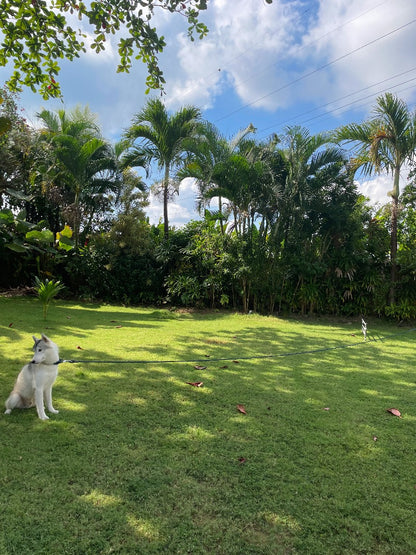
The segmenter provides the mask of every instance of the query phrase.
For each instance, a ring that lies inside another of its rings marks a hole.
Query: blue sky
[[[159,31],[166,37],[167,47],[160,60],[167,82],[165,100],[168,109],[172,111],[190,103],[201,108],[204,117],[216,125],[224,136],[230,137],[251,123],[257,128],[256,138],[263,139],[272,133],[283,134],[285,125],[303,125],[313,133],[332,129],[349,122],[361,122],[369,115],[378,95],[386,91],[394,92],[414,108],[416,100],[416,0],[276,0],[270,5],[263,0],[209,0],[203,19],[210,31],[206,39],[190,42],[186,36],[186,22],[182,17],[159,10],[154,21]],[[105,137],[115,142],[149,98],[144,94],[146,70],[138,61],[130,74],[116,74],[117,48],[110,43],[106,51],[98,55],[92,52],[73,62],[63,62],[60,77],[63,99],[47,101],[27,90],[21,94],[20,101],[31,121],[36,122],[35,114],[42,108],[54,109],[88,105],[91,111],[97,114]],[[170,203],[170,224],[179,225],[197,216],[195,210],[195,187],[189,180],[181,186],[180,195]],[[375,201],[387,201],[386,193],[391,187],[389,177],[381,176],[371,181],[360,183],[361,191]],[[152,197],[148,213],[153,224],[163,216],[158,200]],[[5,80],[11,69],[0,67],[0,79]],[[149,186],[158,176],[154,173],[147,182]]]

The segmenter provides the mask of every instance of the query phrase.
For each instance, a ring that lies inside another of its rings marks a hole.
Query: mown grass
[[[4,401],[22,364],[31,357],[31,336],[44,332],[59,344],[63,359],[150,360],[149,364],[62,364],[54,392],[54,405],[61,411],[46,422],[38,420],[34,409],[0,416],[1,457],[0,462],[0,554],[213,553],[217,554],[350,553],[416,553],[415,332],[379,321],[368,323],[371,336],[391,336],[381,341],[363,343],[359,321],[297,320],[218,312],[198,314],[59,302],[52,306],[45,324],[37,300],[0,298],[0,385]],[[272,358],[243,359],[255,355],[284,354],[353,344],[357,346]],[[194,363],[169,363],[160,361],[202,359],[207,369],[197,370]],[[385,411],[394,406],[403,414],[401,420]],[[236,404],[244,404],[247,415],[239,412]],[[186,384],[202,380],[202,388]]]

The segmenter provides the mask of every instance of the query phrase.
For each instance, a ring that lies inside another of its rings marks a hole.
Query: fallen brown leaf
[[[78,351],[79,350],[83,350],[83,349],[81,346],[77,346]]]
[[[10,323],[8,327],[11,328],[13,326],[13,322],[11,323]]]
[[[243,414],[247,414],[244,405],[238,404],[237,406],[237,410]]]
[[[393,408],[389,408],[388,410],[387,408],[387,412],[388,412],[400,418],[401,418],[401,412],[397,409]]]
[[[203,382],[185,382],[189,385],[196,387],[201,387],[203,386]]]
[[[203,370],[207,368],[206,366],[199,365],[195,365],[194,368],[198,370]]]
[[[237,460],[241,463],[239,464],[243,464],[247,461],[246,460],[244,457],[241,457]]]

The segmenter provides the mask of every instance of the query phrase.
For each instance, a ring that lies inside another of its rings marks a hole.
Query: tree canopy
[[[393,189],[388,193],[391,198],[391,244],[390,248],[391,266],[391,281],[390,300],[393,305],[395,298],[395,283],[397,279],[397,234],[400,190],[399,186],[401,169],[405,164],[413,161],[415,157],[416,141],[416,113],[410,111],[405,102],[391,93],[387,93],[377,98],[377,104],[374,109],[374,118],[361,124],[350,124],[340,128],[337,135],[339,140],[355,143],[357,150],[357,154],[351,165],[354,170],[362,168],[366,174],[379,173],[381,169],[393,175]]]
[[[379,154],[380,165],[393,172],[399,157],[388,158],[400,145],[410,164],[408,184],[397,200],[397,275],[392,276],[388,237],[392,230],[392,203],[380,209],[368,206],[353,179],[357,150],[350,155],[331,141],[345,131],[312,135],[305,127],[288,127],[280,137],[274,134],[266,141],[257,141],[251,124],[228,140],[210,123],[202,121],[199,109],[190,105],[170,114],[160,99],[150,100],[134,117],[121,142],[113,146],[103,138],[97,121],[88,109],[43,111],[38,115],[43,127],[31,128],[21,116],[13,93],[1,91],[0,117],[9,123],[0,135],[0,287],[31,286],[34,276],[65,282],[66,294],[111,302],[163,304],[203,307],[232,307],[246,311],[388,316],[404,320],[416,317],[415,167],[414,146],[406,147],[415,127],[405,104],[392,97],[393,112],[395,125],[378,124],[375,137],[379,151],[369,150],[372,145],[349,135],[343,140],[355,141],[362,161],[376,163],[368,154]],[[182,228],[169,227],[167,208],[172,185],[178,187],[182,177],[195,178],[201,207],[209,206],[210,199],[221,197],[220,210],[205,210],[202,221],[192,221]],[[164,222],[153,226],[145,211],[149,186],[130,168],[138,166],[150,171],[157,168],[164,195]],[[392,303],[392,284],[397,292]]]
[[[0,0],[0,32],[2,36],[0,51],[0,67],[12,63],[15,70],[7,83],[10,90],[19,91],[24,86],[30,87],[34,92],[39,90],[44,99],[61,96],[60,86],[57,78],[60,70],[59,60],[63,59],[74,60],[87,50],[86,41],[90,37],[90,48],[99,53],[104,50],[111,35],[117,34],[117,43],[119,59],[117,72],[129,72],[134,59],[140,60],[147,65],[148,73],[146,82],[147,90],[152,89],[163,88],[165,81],[157,58],[166,45],[164,37],[159,35],[152,22],[156,8],[182,15],[188,21],[188,35],[193,41],[196,34],[201,38],[207,34],[207,27],[199,20],[200,12],[207,9],[207,0],[109,0],[86,2],[79,0]]]
[[[126,132],[126,139],[132,141],[132,147],[124,158],[126,166],[143,166],[149,170],[153,160],[164,173],[162,184],[164,211],[164,226],[165,238],[169,234],[168,211],[168,203],[171,185],[171,170],[182,165],[187,141],[197,135],[197,124],[201,117],[200,110],[193,106],[187,106],[182,108],[177,112],[173,114],[168,113],[164,104],[158,99],[150,99],[144,108],[134,117],[132,125]],[[133,144],[139,139],[139,145]]]

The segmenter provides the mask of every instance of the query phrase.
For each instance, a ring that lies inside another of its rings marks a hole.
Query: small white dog
[[[6,408],[5,414],[10,414],[12,409],[17,408],[28,408],[36,406],[37,412],[40,419],[45,420],[49,417],[45,414],[44,403],[45,400],[48,411],[56,415],[59,411],[54,409],[52,402],[52,388],[58,373],[59,353],[58,346],[46,336],[43,333],[40,340],[33,336],[35,344],[33,348],[34,354],[32,361],[23,367],[17,378],[14,388],[5,404]]]

